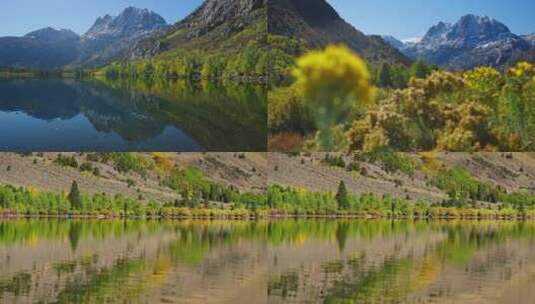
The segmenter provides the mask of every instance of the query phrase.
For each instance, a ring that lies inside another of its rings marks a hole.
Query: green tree
[[[346,210],[349,209],[349,199],[347,189],[345,184],[344,181],[340,181],[340,182],[336,196],[336,200],[338,204],[338,208]]]
[[[422,60],[416,60],[411,67],[410,71],[411,77],[413,77],[421,79],[425,78],[430,74],[431,70],[429,66]]]
[[[394,83],[393,82],[393,75],[391,66],[387,63],[383,63],[380,68],[378,74],[378,79],[377,84],[381,87],[393,87]]]
[[[81,209],[82,205],[82,200],[78,185],[76,181],[73,181],[70,192],[68,196],[68,199],[71,204],[71,207],[76,210],[77,210]]]

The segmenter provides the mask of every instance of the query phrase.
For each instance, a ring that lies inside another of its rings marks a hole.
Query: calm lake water
[[[83,81],[53,79],[33,80],[0,80],[0,151],[265,151],[267,139],[267,105],[265,89],[261,87],[232,84],[226,86],[209,83],[190,84],[185,81],[166,82],[120,81],[101,80]]]
[[[535,296],[535,224],[516,222],[489,223],[485,222],[453,222],[321,221],[232,222],[204,221],[162,222],[154,221],[91,221],[16,220],[0,222],[0,303],[315,303],[531,303]]]

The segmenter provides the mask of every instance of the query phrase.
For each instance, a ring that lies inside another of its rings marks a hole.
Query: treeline
[[[89,78],[93,76],[93,72],[91,71],[81,69],[67,70],[43,70],[23,68],[11,68],[0,68],[0,77],[7,78],[48,78],[52,77],[61,78],[73,78],[78,79]]]
[[[165,79],[232,79],[247,76],[258,78],[253,81],[257,81],[259,77],[265,76],[268,63],[268,55],[264,48],[260,47],[256,42],[252,41],[241,50],[238,54],[228,55],[221,54],[211,55],[201,52],[195,51],[187,52],[181,52],[169,58],[157,58],[132,61],[115,62],[108,65],[95,71],[95,75],[104,75],[111,78],[124,78]]]
[[[369,193],[357,195],[348,193],[345,184],[342,180],[336,193],[326,192],[313,192],[292,187],[284,187],[277,185],[270,185],[267,192],[267,203],[271,213],[280,216],[294,215],[299,216],[339,216],[385,218],[427,218],[431,219],[450,218],[481,219],[509,219],[524,218],[535,219],[535,195],[522,192],[507,193],[504,189],[493,190],[489,185],[482,183],[474,186],[474,199],[470,199],[470,191],[463,200],[455,190],[451,190],[449,199],[438,202],[431,202],[424,200],[413,200],[409,198],[395,198],[389,195],[379,196]],[[456,184],[449,187],[465,193],[459,179],[453,178],[450,184]],[[476,201],[478,195],[489,200],[485,202]],[[442,176],[435,182],[440,183],[445,181],[446,177]],[[497,195],[496,202],[493,202],[492,195]],[[451,171],[444,174],[449,176]]]
[[[426,78],[428,76],[434,71],[440,68],[437,66],[428,64],[422,60],[417,60],[409,67],[401,65],[392,65],[386,62],[377,67],[371,67],[370,72],[372,76],[373,83],[378,87],[382,88],[403,89],[407,87],[411,79],[411,78],[420,79]]]
[[[348,193],[345,183],[342,180],[336,193],[326,192],[313,192],[292,187],[284,187],[277,185],[269,185],[267,192],[267,205],[275,214],[291,215],[327,216],[332,215],[374,216],[381,217],[386,216],[405,215],[410,214],[409,210],[422,210],[429,204],[425,202],[410,202],[409,200],[385,196],[381,197],[371,194],[356,195]]]
[[[437,219],[441,218],[496,219],[535,218],[535,195],[521,192],[510,193],[502,192],[498,193],[498,203],[483,204],[468,197],[460,203],[458,194],[448,200],[433,203],[423,200],[414,201],[409,198],[395,198],[388,195],[378,196],[370,193],[357,195],[349,193],[344,183],[340,183],[336,193],[324,192],[313,192],[298,188],[269,185],[266,194],[241,193],[211,183],[203,190],[193,191],[194,195],[187,196],[180,200],[164,203],[153,201],[145,202],[119,195],[111,196],[101,193],[91,195],[83,194],[74,180],[69,193],[57,193],[41,191],[33,188],[16,187],[8,185],[0,186],[0,216],[94,217],[151,217],[174,218],[247,218],[296,216],[317,217],[333,216],[345,217],[402,218],[424,218]],[[188,182],[190,189],[197,188]],[[491,196],[492,191],[488,189]]]
[[[92,195],[82,194],[75,180],[69,193],[57,193],[41,191],[34,188],[16,187],[9,185],[0,185],[0,216],[22,216],[81,217],[139,217],[192,218],[239,218],[260,217],[266,214],[261,205],[265,200],[255,194],[245,194],[241,195],[235,192],[232,197],[235,201],[229,201],[229,205],[217,204],[212,200],[199,198],[198,204],[190,205],[190,198],[164,203],[153,201],[142,201],[118,195],[111,196],[104,193],[97,193]]]
[[[444,191],[448,194],[449,198],[440,205],[447,207],[457,207],[464,208],[477,207],[482,203],[499,204],[499,208],[512,209],[522,212],[530,210],[535,210],[535,195],[525,191],[509,192],[499,185],[492,184],[483,182],[473,177],[465,168],[459,167],[455,167],[450,169],[440,171],[432,182],[436,187]]]

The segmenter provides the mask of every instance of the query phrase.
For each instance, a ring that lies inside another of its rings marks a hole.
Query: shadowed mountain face
[[[81,37],[69,30],[58,30],[51,28],[46,28],[32,32],[22,37],[8,37],[0,38],[0,66],[23,68],[54,69],[69,66],[94,66],[104,64],[123,55],[125,50],[132,46],[136,41],[168,26],[165,20],[157,14],[148,10],[129,7],[116,17],[108,15],[98,18],[89,31]]]
[[[398,48],[411,58],[421,58],[431,63],[455,70],[469,69],[478,66],[491,66],[499,68],[505,67],[519,60],[531,60],[535,59],[533,36],[526,36],[522,37],[512,33],[506,25],[492,18],[473,15],[466,15],[454,24],[441,22],[431,27],[420,42],[411,44],[399,44],[399,41],[386,40],[393,46]]]
[[[303,39],[309,48],[322,48],[328,44],[337,43],[345,44],[361,55],[368,61],[372,63],[376,63],[387,62],[397,64],[409,64],[410,60],[378,36],[368,36],[359,31],[343,20],[334,9],[324,0],[270,0],[268,7],[268,30],[269,34],[279,35]]]
[[[22,37],[4,37],[0,38],[0,67],[5,66],[20,68],[25,68],[30,67],[44,69],[51,69],[66,65],[75,60],[78,55],[78,46],[81,38],[74,32],[67,30],[57,30],[50,28],[45,28],[30,33]]]

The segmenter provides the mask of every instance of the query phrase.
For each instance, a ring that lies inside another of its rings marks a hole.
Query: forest
[[[249,43],[237,54],[226,55],[218,54],[207,54],[201,51],[178,51],[173,57],[165,58],[160,58],[144,59],[133,61],[122,61],[114,62],[101,68],[98,68],[90,72],[96,76],[105,76],[109,78],[176,79],[209,79],[213,80],[222,79],[236,79],[246,77],[255,77],[251,82],[264,81],[258,78],[264,76],[267,68],[267,53],[254,41]]]
[[[385,63],[378,66],[369,66],[360,56],[343,45],[330,45],[323,50],[309,51],[300,56],[290,56],[304,51],[298,47],[292,48],[292,41],[281,41],[278,51],[282,54],[272,70],[286,80],[273,86],[269,96],[269,112],[268,125],[270,134],[269,143],[271,151],[309,150],[314,151],[348,151],[353,150],[370,151],[387,148],[396,151],[534,151],[535,126],[535,66],[528,62],[519,62],[504,71],[500,71],[490,67],[479,67],[465,71],[447,71],[418,60],[410,66],[396,66]]]
[[[228,79],[262,84],[266,81],[263,78],[267,69],[267,53],[256,42],[252,41],[237,54],[210,54],[200,51],[175,51],[174,56],[170,56],[130,61],[126,60],[113,62],[101,67],[54,70],[49,71],[30,69],[6,68],[0,68],[0,78],[43,78],[50,77],[86,79],[92,78],[158,80],[179,79],[186,79],[199,80],[204,79],[215,80]]]

